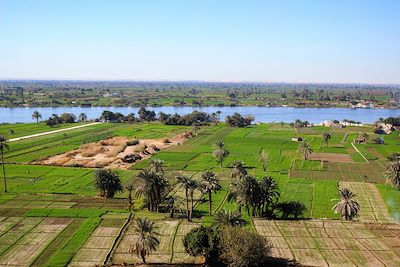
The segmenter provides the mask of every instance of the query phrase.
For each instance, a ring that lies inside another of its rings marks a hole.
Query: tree
[[[310,145],[309,145],[305,140],[301,142],[298,149],[298,153],[303,156],[303,159],[306,160],[307,160],[308,156],[312,153],[313,153],[313,151]]]
[[[183,175],[181,175],[176,177],[178,184],[179,184],[184,188],[185,192],[186,208],[186,212],[188,221],[191,221],[192,217],[193,207],[194,203],[193,202],[193,197],[194,191],[197,187],[198,186],[197,182],[193,179]],[[189,200],[190,199],[191,206],[189,209]]]
[[[149,163],[150,167],[150,170],[156,173],[164,174],[163,165],[164,163],[165,162],[157,158],[152,158]]]
[[[209,264],[211,260],[216,261],[218,257],[218,249],[217,251],[218,240],[215,229],[208,227],[201,226],[193,229],[188,233],[186,234],[183,240],[183,244],[186,252],[190,255],[195,256],[203,256],[205,259],[205,263]]]
[[[240,267],[245,267],[250,266],[255,267],[270,266],[267,263],[271,249],[271,247],[265,238],[255,232],[249,231],[243,227],[231,227],[222,227],[218,232],[219,238],[218,243],[219,257],[225,264],[225,266]]]
[[[66,123],[74,123],[76,119],[76,116],[74,114],[70,113],[63,113],[62,115],[61,113],[60,119],[61,117],[61,122]]]
[[[38,123],[40,118],[42,118],[42,116],[40,112],[36,111],[34,111],[32,115],[32,119],[36,120],[37,124]]]
[[[259,185],[261,193],[261,197],[260,214],[264,216],[266,215],[269,209],[274,202],[275,201],[280,198],[280,193],[279,191],[277,182],[271,177],[269,176],[265,176],[259,181]]]
[[[217,148],[212,152],[213,156],[221,167],[224,160],[229,154],[229,153],[224,147],[224,143],[222,140],[218,140],[215,144],[215,148]]]
[[[340,214],[344,220],[352,220],[353,218],[358,216],[358,213],[360,209],[360,205],[359,204],[354,198],[356,195],[350,190],[346,188],[343,188],[339,190],[340,200],[337,204],[335,204],[333,208],[332,208],[336,214]]]
[[[250,217],[250,210],[252,207],[254,215],[255,209],[259,204],[260,190],[259,185],[255,177],[247,175],[235,183],[231,184],[230,192],[228,196],[228,201],[235,201],[239,207],[239,211],[241,211],[241,208],[245,208]]]
[[[216,176],[214,172],[210,171],[206,170],[208,171],[203,172],[201,176],[200,188],[204,194],[208,194],[209,208],[209,212],[210,216],[212,212],[212,192],[216,193],[218,191],[222,189],[222,187],[219,180]]]
[[[396,189],[400,190],[400,153],[393,153],[388,157],[387,166],[386,170],[385,175],[387,182],[393,185]]]
[[[146,264],[146,256],[150,254],[150,252],[156,251],[158,247],[160,242],[156,237],[160,235],[156,232],[156,227],[153,222],[147,218],[139,218],[134,221],[133,227],[136,235],[136,239],[133,245],[130,250],[131,254],[135,253],[139,257],[141,258],[144,264]]]
[[[242,161],[234,161],[232,165],[232,170],[230,174],[230,177],[233,179],[240,179],[247,175],[247,171],[246,171],[244,162]]]
[[[0,152],[1,156],[2,170],[3,174],[4,188],[4,192],[7,193],[6,173],[5,168],[4,155],[4,151],[5,149],[9,150],[9,147],[7,143],[7,139],[5,137],[1,136],[0,136]]]
[[[125,188],[128,192],[128,210],[131,211],[132,209],[133,202],[132,197],[132,192],[135,188],[135,187],[133,183],[131,183],[127,185],[126,184]]]
[[[325,143],[326,143],[326,144],[328,148],[328,142],[331,138],[331,134],[327,132],[325,132],[322,134],[322,138]]]
[[[79,121],[82,122],[86,121],[87,119],[87,115],[84,113],[80,113],[79,116]]]
[[[239,211],[223,210],[222,211],[218,211],[215,215],[214,219],[215,223],[219,226],[243,226],[245,223],[245,219],[244,221],[241,217],[241,213]]]
[[[145,195],[148,208],[151,211],[158,212],[160,204],[166,196],[167,190],[169,186],[168,180],[162,175],[155,172],[151,170],[143,170],[138,174],[139,182],[138,186],[136,190],[136,197],[141,197],[139,196]]]
[[[116,173],[106,169],[102,169],[97,171],[96,171],[94,175],[95,183],[96,188],[100,191],[101,196],[105,197],[106,198],[113,198],[116,193],[118,192],[122,192],[123,191],[123,187],[120,180],[119,176]]]
[[[261,149],[261,150],[258,157],[259,162],[261,163],[264,171],[266,171],[268,162],[268,157],[264,151],[264,149]]]

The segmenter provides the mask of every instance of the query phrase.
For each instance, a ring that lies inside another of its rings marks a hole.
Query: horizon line
[[[209,83],[219,83],[223,84],[232,83],[243,83],[254,84],[258,83],[263,84],[312,84],[317,85],[321,84],[328,85],[348,85],[379,86],[400,86],[400,83],[375,83],[353,82],[312,82],[284,81],[265,81],[255,80],[251,81],[247,80],[198,80],[194,79],[192,80],[188,79],[184,80],[174,79],[169,80],[167,79],[91,79],[81,78],[69,79],[65,79],[57,78],[53,79],[45,78],[47,79],[37,78],[0,78],[0,82],[15,81],[27,82],[30,81],[55,81],[62,82],[60,81],[81,82],[154,82],[183,83],[188,82]]]

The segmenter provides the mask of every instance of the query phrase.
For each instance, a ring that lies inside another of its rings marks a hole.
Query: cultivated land
[[[272,176],[278,182],[282,201],[298,200],[308,207],[303,220],[293,221],[259,219],[243,214],[248,228],[256,231],[267,238],[273,246],[273,255],[294,259],[300,263],[309,266],[398,266],[400,262],[400,227],[397,222],[400,218],[400,193],[384,181],[385,158],[393,152],[399,152],[400,137],[396,131],[384,136],[385,145],[368,143],[355,145],[369,163],[355,150],[351,143],[359,133],[368,132],[371,140],[376,137],[372,127],[348,127],[340,129],[332,129],[324,127],[301,128],[299,135],[308,141],[315,152],[305,161],[296,153],[299,143],[290,140],[298,133],[287,125],[271,124],[254,125],[243,128],[230,128],[223,124],[202,127],[196,136],[161,150],[124,169],[114,166],[124,184],[135,181],[139,171],[148,167],[151,157],[164,160],[165,175],[172,186],[169,195],[176,197],[177,216],[183,214],[185,209],[184,190],[176,184],[175,176],[183,174],[199,179],[203,171],[212,170],[219,176],[223,189],[217,193],[213,193],[212,214],[220,210],[237,210],[238,206],[225,200],[229,190],[231,165],[234,160],[244,161],[248,173],[260,178],[266,175]],[[117,265],[141,262],[129,252],[134,235],[130,221],[136,217],[148,217],[157,223],[160,243],[159,249],[148,258],[148,262],[177,264],[188,263],[201,263],[203,259],[192,257],[185,252],[182,241],[185,234],[199,225],[213,223],[213,216],[208,216],[208,201],[199,191],[195,191],[194,197],[195,205],[193,222],[189,223],[184,218],[170,219],[168,213],[154,213],[146,210],[141,200],[135,201],[133,214],[127,213],[126,192],[106,201],[97,197],[92,177],[96,168],[85,167],[42,165],[45,160],[81,148],[85,145],[112,138],[148,140],[160,140],[176,136],[192,129],[184,126],[167,126],[156,123],[139,124],[105,123],[9,143],[11,150],[5,152],[8,194],[0,193],[0,266],[96,266],[107,262]],[[344,187],[352,189],[361,207],[359,220],[355,222],[343,222],[331,209],[338,197],[338,189]],[[230,153],[220,167],[212,157],[213,145],[218,140],[223,140],[227,149]],[[17,125],[27,135],[50,130],[40,124],[36,128],[32,126]],[[266,172],[258,159],[258,155],[262,149],[268,157]],[[328,131],[332,135],[328,147],[322,140],[322,133]],[[9,139],[7,128],[0,128]]]

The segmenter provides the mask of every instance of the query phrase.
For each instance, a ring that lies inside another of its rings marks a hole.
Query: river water
[[[194,110],[210,113],[218,111],[222,112],[220,117],[222,121],[227,116],[237,112],[243,115],[253,115],[255,118],[255,122],[292,122],[297,119],[306,120],[312,123],[319,123],[326,120],[340,120],[347,119],[357,121],[364,123],[373,123],[379,118],[385,118],[390,116],[395,117],[400,116],[400,109],[362,109],[340,108],[303,108],[281,107],[259,107],[255,106],[247,107],[180,107],[166,106],[164,107],[149,107],[148,109],[154,110],[158,114],[160,111],[171,114],[176,113],[182,115],[190,113]],[[87,108],[83,107],[57,107],[51,108],[47,107],[43,108],[38,107],[34,108],[4,108],[0,107],[0,123],[22,123],[33,122],[31,115],[36,110],[40,112],[43,120],[54,114],[60,114],[65,112],[74,114],[77,116],[81,113],[85,113],[89,119],[94,119],[99,117],[104,110],[109,110],[115,112],[119,112],[125,115],[132,112],[136,115],[139,108],[135,107],[91,107]]]

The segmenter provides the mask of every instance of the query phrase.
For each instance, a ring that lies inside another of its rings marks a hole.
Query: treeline
[[[205,112],[195,111],[185,115],[173,114],[168,114],[161,111],[157,116],[155,112],[142,107],[138,112],[138,117],[135,117],[135,113],[131,113],[126,116],[118,112],[115,113],[111,111],[103,111],[102,115],[95,121],[118,122],[127,122],[131,123],[136,122],[144,122],[159,121],[166,125],[179,125],[188,126],[195,125],[197,126],[208,125],[211,123],[220,123],[220,116],[221,112],[219,111],[209,114]],[[229,126],[234,127],[243,127],[251,124],[254,120],[254,116],[243,116],[238,113],[235,113],[231,116],[226,116],[226,122]]]
[[[53,114],[46,120],[45,121],[46,125],[53,127],[56,125],[66,123],[74,123],[78,121],[82,122],[87,120],[87,118],[86,114],[82,113],[78,116],[78,119],[74,114],[70,113],[62,113],[61,115]],[[42,117],[41,116],[40,114],[38,115],[34,113],[33,118],[39,118],[38,116]],[[36,116],[38,117],[34,117],[34,115]]]
[[[378,122],[381,122],[393,125],[394,126],[400,126],[400,116],[398,117],[390,117],[383,119],[384,118],[380,118]]]

